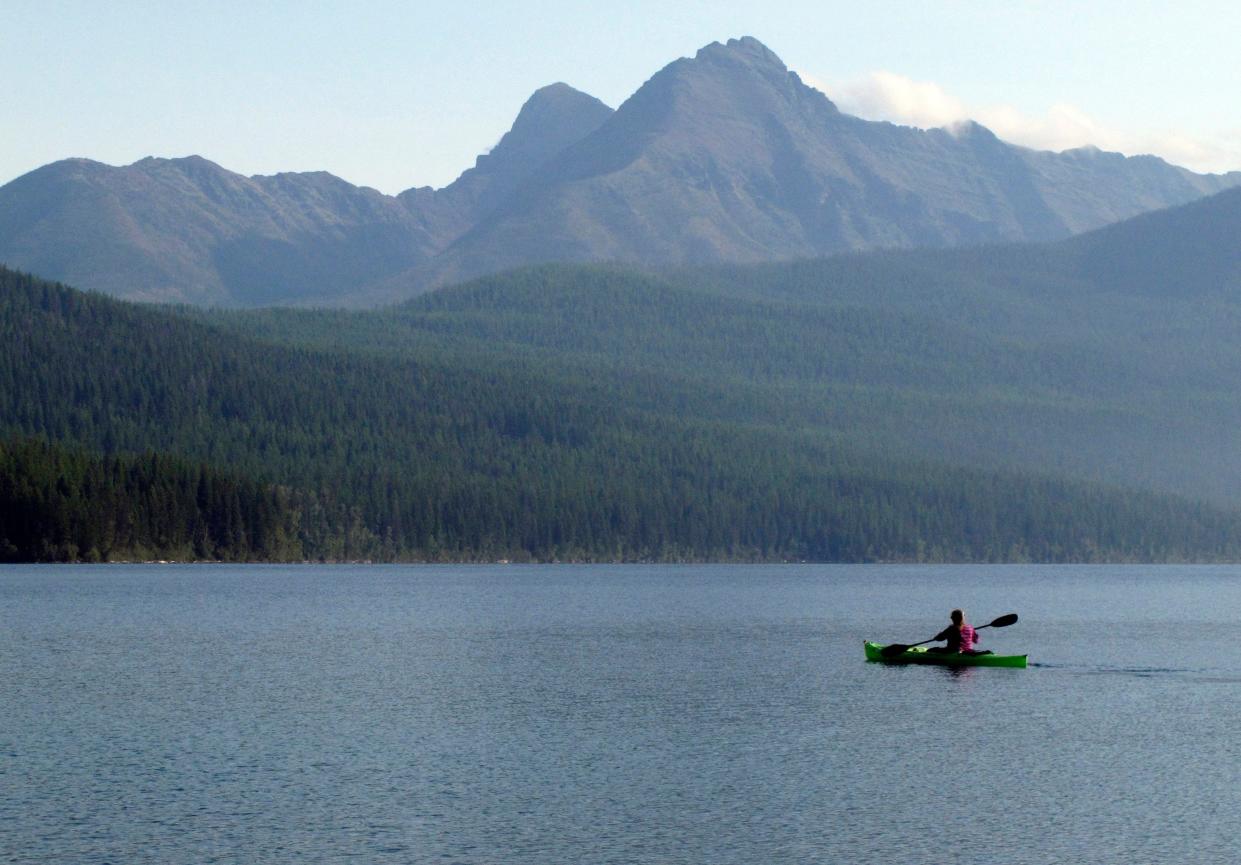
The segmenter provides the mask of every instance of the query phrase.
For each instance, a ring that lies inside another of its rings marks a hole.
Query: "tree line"
[[[970,469],[912,457],[894,458],[809,424],[765,422],[744,396],[729,409],[726,383],[714,411],[683,410],[701,398],[692,379],[627,369],[568,363],[551,348],[518,352],[457,339],[365,347],[259,336],[202,316],[126,304],[0,269],[0,435],[6,436],[4,535],[10,559],[164,558],[287,560],[647,560],[976,561],[1227,560],[1241,557],[1241,525],[1233,512],[1179,499],[1012,471]],[[255,326],[284,327],[281,316],[269,316]],[[331,313],[346,328],[354,313]]]

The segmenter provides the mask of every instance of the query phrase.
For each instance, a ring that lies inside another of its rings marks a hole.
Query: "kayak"
[[[913,647],[894,657],[886,658],[880,654],[885,645],[868,641],[864,643],[867,660],[891,663],[903,663],[928,664],[948,666],[979,666],[1021,668],[1027,668],[1027,655],[970,654],[962,653],[937,653],[929,652],[926,647]]]

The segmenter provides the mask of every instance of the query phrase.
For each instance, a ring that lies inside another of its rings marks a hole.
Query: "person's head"
[[[962,625],[964,618],[964,612],[960,609],[953,609],[950,615],[951,621],[958,626]]]

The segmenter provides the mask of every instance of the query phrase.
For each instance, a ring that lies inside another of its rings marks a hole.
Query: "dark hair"
[[[960,625],[964,619],[964,615],[962,609],[953,609],[950,615],[951,620],[956,624]]]

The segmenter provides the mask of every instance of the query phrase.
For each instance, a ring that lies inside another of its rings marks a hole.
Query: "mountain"
[[[0,260],[133,300],[255,305],[285,301],[291,297],[321,298],[362,281],[387,275],[426,259],[436,248],[432,234],[400,203],[371,189],[358,188],[323,172],[245,178],[197,156],[180,159],[145,159],[120,169],[83,159],[60,161],[29,173],[0,189]]]
[[[694,58],[677,60],[656,74],[595,131],[547,166],[538,178],[445,253],[388,285],[392,297],[405,295],[423,285],[453,281],[537,260],[615,260],[642,264],[769,261],[872,248],[965,245],[1003,241],[1039,241],[1065,237],[1153,209],[1183,203],[1241,182],[1241,175],[1201,176],[1151,157],[1128,158],[1087,148],[1055,154],[1011,146],[973,122],[955,130],[925,131],[846,116],[825,96],[806,85],[757,39],[747,38],[705,46]]]
[[[563,83],[557,83],[537,90],[522,107],[511,129],[491,151],[478,157],[475,165],[444,189],[419,188],[404,192],[399,197],[414,212],[437,214],[440,235],[447,239],[454,239],[490,214],[553,156],[596,130],[614,112],[604,103]]]
[[[927,131],[848,117],[821,93],[807,86],[761,43],[749,37],[711,45],[660,70],[616,111],[561,83],[533,94],[496,147],[444,189],[419,188],[392,198],[321,173],[246,178],[201,159],[147,159],[121,169],[73,159],[43,167],[0,188],[0,262],[133,299],[247,306],[278,304],[383,304],[461,279],[541,261],[617,261],[649,265],[775,261],[872,248],[938,247],[1062,238],[1151,210],[1181,204],[1241,183],[1241,174],[1198,175],[1151,157],[1124,157],[1087,148],[1056,154],[1006,145],[978,124]]]
[[[537,91],[523,107],[511,131],[456,182],[442,190],[417,189],[395,197],[350,184],[325,172],[243,177],[198,156],[176,159],[147,158],[128,166],[114,167],[84,159],[64,160],[33,171],[0,188],[0,262],[132,300],[239,306],[291,303],[331,303],[341,295],[425,261],[485,215],[553,153],[597,127],[612,111],[595,99],[559,83]]]
[[[1234,189],[1182,206],[1143,215],[1066,242],[1062,248],[1077,269],[1096,286],[1118,292],[1134,292],[1153,297],[1179,293],[1190,297],[1213,296],[1235,297],[1241,295],[1241,189]]]

